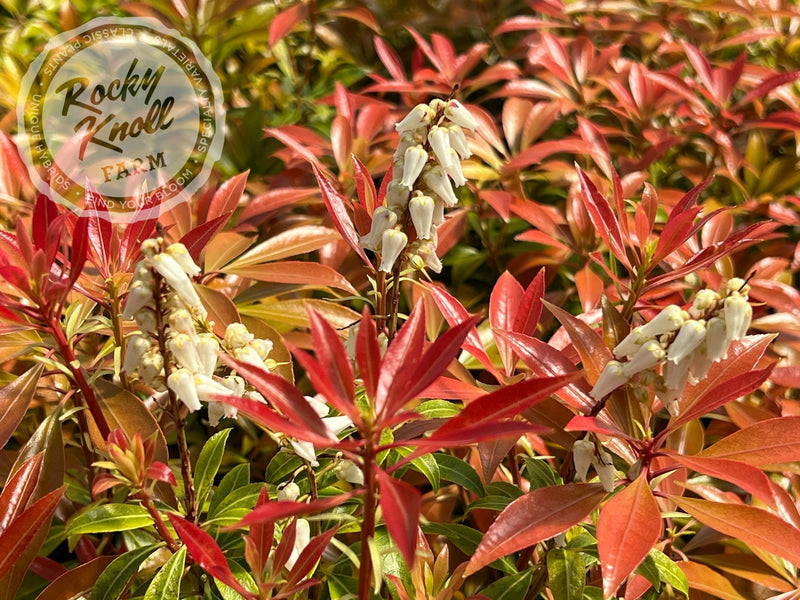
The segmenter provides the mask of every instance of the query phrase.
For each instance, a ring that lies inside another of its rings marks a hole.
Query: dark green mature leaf
[[[115,559],[98,578],[93,588],[91,596],[92,600],[118,600],[126,590],[131,579],[138,570],[142,562],[158,549],[159,543],[135,549],[125,553]]]
[[[477,472],[465,461],[449,454],[437,453],[431,454],[438,466],[441,479],[458,485],[480,496],[484,495],[485,492],[483,484]]]
[[[466,555],[472,555],[480,543],[482,536],[481,532],[468,526],[454,523],[440,523],[430,522],[421,524],[422,531],[428,535],[440,535],[446,537],[450,543],[451,543]],[[503,557],[491,564],[491,566],[506,573],[513,574],[518,572],[514,562],[510,557]]]
[[[44,364],[40,363],[30,369],[10,383],[0,389],[0,448],[2,448],[11,437],[24,416],[35,394],[39,379],[44,368]]]
[[[227,440],[232,430],[229,428],[218,432],[206,441],[201,451],[196,464],[194,472],[194,478],[196,493],[196,507],[198,511],[201,511],[213,484],[214,479],[221,465]]]
[[[550,550],[547,554],[548,586],[555,600],[582,600],[584,591],[586,574],[585,562],[579,552],[562,548]]]
[[[71,536],[95,533],[126,531],[148,526],[153,524],[153,519],[145,508],[139,505],[117,504],[105,504],[90,507],[74,516],[67,525],[65,534]]]
[[[250,463],[243,463],[235,466],[223,477],[213,494],[208,511],[209,515],[213,515],[223,500],[233,491],[246,485],[250,482]]]
[[[509,575],[496,581],[481,591],[481,594],[487,596],[493,600],[517,600],[525,597],[526,593],[530,587],[535,569],[530,569],[520,573]]]
[[[171,556],[169,560],[164,564],[155,576],[148,587],[143,600],[178,600],[180,591],[180,585],[184,568],[186,553],[186,546],[181,546],[177,552]]]

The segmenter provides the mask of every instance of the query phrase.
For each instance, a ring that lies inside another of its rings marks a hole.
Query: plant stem
[[[369,540],[374,537],[375,523],[375,515],[377,507],[375,471],[376,450],[371,439],[368,439],[364,450],[363,458],[364,462],[363,471],[366,490],[361,528],[361,540],[358,596],[359,600],[370,600],[372,573],[373,568]]]
[[[89,384],[84,370],[77,359],[60,323],[55,317],[51,317],[47,323],[49,329],[55,340],[60,354],[66,362],[75,383],[80,391],[83,401],[88,408],[94,420],[103,439],[107,438],[110,433],[110,429],[101,408],[94,391]]]
[[[386,274],[382,271],[378,271],[376,275],[376,287],[377,291],[376,306],[376,327],[379,333],[383,328],[386,321],[387,312],[386,303]]]
[[[178,551],[180,546],[169,531],[160,513],[155,507],[149,494],[143,489],[137,496],[145,508],[153,519],[156,530],[167,546],[173,553]]]
[[[125,356],[124,334],[123,330],[121,312],[121,299],[119,295],[117,286],[113,279],[108,279],[108,293],[110,300],[110,317],[115,343],[120,350],[121,363],[124,364]],[[120,379],[124,389],[133,392],[132,388],[126,372],[120,371]]]
[[[387,336],[389,343],[393,340],[397,332],[398,326],[399,299],[400,285],[400,275],[401,265],[399,259],[393,267],[392,276],[391,301],[390,312],[389,330]]]

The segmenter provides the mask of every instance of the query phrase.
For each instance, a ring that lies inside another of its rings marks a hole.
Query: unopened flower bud
[[[277,494],[277,500],[282,501],[296,501],[300,495],[300,489],[298,485],[294,482],[290,482],[278,489]]]
[[[427,104],[418,104],[399,122],[395,125],[395,129],[400,133],[413,130],[429,124],[433,117],[433,111]]]
[[[447,207],[455,206],[458,202],[458,198],[455,194],[447,175],[441,167],[437,165],[426,171],[423,177],[425,185],[441,199]]]
[[[670,345],[667,359],[675,363],[690,355],[703,341],[706,335],[706,330],[705,321],[691,319],[682,326],[677,335]]]
[[[141,249],[143,255],[148,259],[160,252],[163,240],[160,238],[155,239],[151,238],[142,242]]]
[[[194,381],[194,376],[188,369],[182,368],[176,370],[169,375],[167,379],[167,385],[187,407],[191,413],[200,409],[201,407]]]
[[[411,190],[418,177],[419,177],[428,161],[428,155],[423,146],[419,145],[410,147],[406,150],[404,155],[403,174],[401,184]]]
[[[598,401],[626,383],[629,377],[625,375],[623,365],[619,362],[615,360],[608,361],[590,392],[592,398]]]
[[[184,308],[179,308],[179,309],[171,311],[168,318],[169,326],[177,333],[181,333],[189,335],[193,335],[197,332],[191,314]]]
[[[470,158],[472,154],[467,140],[462,128],[454,123],[451,123],[446,126],[450,140],[450,146],[458,153],[459,157],[463,160]]]
[[[468,130],[475,130],[479,125],[468,109],[465,108],[461,103],[456,100],[449,100],[446,105],[444,111],[445,117],[457,125]]]
[[[752,308],[745,297],[737,293],[733,293],[724,301],[724,315],[728,341],[740,340],[745,337],[752,317]]]
[[[379,268],[380,271],[388,273],[392,271],[393,266],[404,250],[408,243],[408,239],[405,233],[395,229],[390,229],[383,233],[381,252],[381,260]]]
[[[193,277],[200,274],[201,270],[195,263],[184,244],[178,242],[172,244],[166,248],[165,252],[174,258],[187,275]]]
[[[149,339],[141,335],[135,334],[130,337],[127,344],[123,369],[128,374],[132,373],[137,367],[142,357],[150,348],[150,343]]]
[[[162,372],[164,364],[163,357],[154,346],[144,353],[140,359],[138,367],[138,373],[140,378],[148,385],[152,385],[156,378],[160,376]]]
[[[247,327],[241,323],[232,323],[227,326],[224,338],[224,343],[227,349],[233,350],[244,347],[251,341],[254,339],[254,335],[248,331]]]
[[[638,328],[639,334],[653,338],[660,335],[676,331],[683,325],[686,320],[686,313],[679,307],[675,305],[669,305],[662,310],[654,319]]]
[[[595,447],[594,443],[586,439],[579,439],[574,442],[573,447],[573,461],[577,479],[582,482],[586,482],[586,477],[594,457]]]
[[[626,377],[630,377],[642,371],[653,368],[665,359],[665,352],[658,342],[650,341],[642,345],[629,362],[625,363],[623,367],[623,373]]]
[[[273,344],[271,340],[260,339],[256,338],[249,343],[250,347],[254,349],[258,355],[262,360],[266,360],[269,354],[273,348]]]
[[[366,235],[361,237],[360,244],[364,248],[376,251],[380,248],[384,232],[394,227],[397,221],[396,213],[382,206],[376,208],[372,216],[372,222],[370,232]]]
[[[745,280],[737,277],[728,280],[725,287],[725,291],[730,295],[731,294],[738,293],[746,296],[750,292],[750,287]]]
[[[430,127],[428,135],[428,141],[439,163],[444,167],[450,166],[452,158],[450,151],[451,149],[449,135],[445,128],[437,126]]]
[[[604,450],[601,450],[595,458],[593,462],[601,483],[605,491],[609,493],[614,491],[615,470],[613,464],[613,460],[610,454]]]
[[[419,239],[429,239],[432,225],[435,202],[430,196],[415,196],[409,202],[409,211],[411,215],[412,221]]]
[[[693,319],[697,319],[702,318],[708,310],[715,306],[720,299],[719,293],[709,289],[704,289],[699,291],[698,291],[694,298],[693,303],[689,310],[689,313]]]

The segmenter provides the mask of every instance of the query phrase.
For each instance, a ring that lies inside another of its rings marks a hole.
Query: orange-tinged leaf
[[[724,572],[743,578],[748,581],[756,582],[772,590],[783,592],[787,592],[794,589],[791,583],[779,576],[766,564],[755,555],[736,553],[724,553],[713,555],[695,555],[695,559],[703,563],[717,568]]]
[[[271,237],[257,245],[242,256],[228,265],[228,269],[236,269],[247,266],[256,265],[314,251],[328,243],[340,239],[339,234],[332,228],[316,225],[304,225],[287,230]]]
[[[237,308],[229,297],[219,291],[204,285],[194,284],[194,287],[207,311],[209,320],[214,322],[214,333],[223,338],[224,336],[227,324],[241,321]]]
[[[796,565],[800,564],[800,531],[777,516],[762,509],[742,504],[731,504],[671,496],[678,506],[700,522],[726,535],[781,557]]]
[[[602,280],[597,274],[593,272],[588,264],[575,273],[575,283],[583,311],[587,312],[599,306],[602,296],[604,286]]]
[[[513,501],[497,518],[487,531],[469,563],[465,575],[474,573],[495,560],[511,553],[531,546],[565,531],[583,520],[600,504],[606,493],[600,484],[589,484],[577,483],[539,488]]]
[[[269,28],[269,43],[271,49],[296,27],[308,15],[308,6],[302,3],[299,3],[277,14],[273,19]]]
[[[330,287],[343,290],[354,295],[359,294],[344,276],[330,267],[319,263],[295,261],[284,261],[280,262],[270,263],[237,267],[228,266],[223,269],[224,272],[271,283],[278,283],[291,284],[311,288],[317,287],[326,288]]]
[[[792,417],[788,416],[759,422],[730,435],[702,451],[699,456],[706,457],[724,458],[754,466],[761,467],[789,462],[800,461],[800,417]]]
[[[548,309],[557,318],[567,333],[581,359],[586,377],[590,384],[594,385],[607,362],[613,358],[611,351],[605,344],[600,334],[587,324],[561,308],[546,301],[542,301]]]
[[[24,416],[30,403],[34,397],[39,379],[45,366],[40,363],[30,369],[10,383],[0,389],[0,447],[4,446],[11,437]]]
[[[0,496],[0,535],[7,528],[9,524],[17,515],[23,511],[36,488],[43,460],[44,454],[39,453],[26,460],[21,468],[10,476]]]
[[[217,270],[227,264],[242,253],[251,246],[254,240],[252,236],[246,236],[240,233],[229,231],[223,231],[215,235],[207,245],[204,260],[204,271],[209,272]]]
[[[242,306],[239,307],[240,314],[247,315],[263,320],[280,332],[284,332],[296,327],[309,327],[309,322],[306,306],[311,305],[317,312],[321,314],[344,336],[348,328],[360,319],[360,314],[346,307],[328,301],[316,299],[293,299],[287,300]]]
[[[720,574],[707,566],[695,562],[687,561],[680,561],[676,563],[686,576],[689,583],[690,588],[710,594],[715,598],[722,600],[748,600],[733,587],[730,581]]]
[[[62,600],[84,596],[88,596],[99,576],[115,558],[114,556],[101,556],[71,569],[54,580],[37,596],[36,600]]]
[[[597,527],[598,550],[602,566],[604,598],[612,597],[623,582],[644,559],[658,540],[661,529],[661,513],[645,477],[640,477],[609,500],[600,510]]]
[[[489,305],[489,319],[491,327],[496,330],[512,332],[520,303],[524,292],[522,287],[516,279],[506,270],[497,281],[490,296]],[[516,359],[513,348],[506,339],[500,336],[495,336],[495,341],[507,376],[511,376],[514,370]]]
[[[380,492],[380,505],[388,530],[398,547],[409,568],[413,567],[415,552],[419,517],[422,504],[422,495],[414,486],[393,478],[382,470],[377,470],[377,476]]]

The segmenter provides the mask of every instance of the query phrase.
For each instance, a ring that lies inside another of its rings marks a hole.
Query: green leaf
[[[245,463],[233,467],[223,478],[212,496],[208,512],[209,516],[213,516],[221,503],[232,491],[250,483],[250,463]]]
[[[65,533],[69,536],[98,533],[125,531],[153,525],[153,520],[145,508],[137,505],[117,504],[105,504],[91,507],[76,515],[68,524]]]
[[[209,514],[209,522],[213,520],[216,525],[228,525],[236,522],[242,518],[253,509],[264,483],[253,483],[241,487],[234,490],[223,499],[217,507],[213,515]],[[220,521],[226,521],[224,524]]]
[[[604,600],[603,595],[602,589],[592,586],[588,586],[584,589],[583,600]]]
[[[130,580],[138,570],[142,562],[152,554],[162,544],[155,544],[130,551],[116,558],[98,578],[93,588],[91,596],[92,600],[118,600],[124,593]]]
[[[300,457],[293,453],[285,452],[278,452],[271,460],[267,466],[264,477],[266,483],[276,485],[285,482],[292,474],[292,473],[303,465],[303,461]]]
[[[213,484],[214,479],[220,467],[225,450],[225,444],[232,429],[228,428],[213,435],[204,445],[199,455],[195,469],[194,477],[196,492],[196,507],[201,511]]]
[[[466,512],[468,513],[477,509],[483,509],[497,511],[503,511],[513,499],[503,495],[489,495],[477,499],[468,505]]]
[[[230,561],[230,567],[233,577],[248,591],[257,594],[257,587],[252,577],[247,570],[238,563],[234,561]],[[243,600],[243,596],[235,590],[218,579],[214,578],[214,582],[221,595],[224,600]]]
[[[427,419],[442,418],[448,418],[456,416],[460,411],[459,407],[452,402],[435,399],[422,402],[416,409],[416,411]]]
[[[439,465],[433,455],[429,454],[425,454],[411,461],[410,466],[425,476],[434,491],[438,490],[441,486],[441,475]],[[399,454],[404,457],[410,453],[410,449],[404,448],[398,448]]]
[[[525,471],[530,481],[530,489],[532,490],[555,485],[561,485],[564,483],[562,478],[544,458],[538,457],[535,458],[525,457]]]
[[[432,455],[438,464],[441,479],[454,483],[480,496],[485,494],[484,488],[478,473],[465,461],[448,454],[442,454],[438,453]]]
[[[465,525],[449,523],[438,523],[430,522],[421,525],[421,528],[425,534],[434,535],[440,535],[445,537],[460,550],[468,556],[472,555],[480,542],[482,538],[481,532]],[[509,557],[505,556],[491,563],[491,567],[507,573],[518,573],[513,560]]]
[[[519,573],[506,576],[494,582],[480,592],[494,600],[517,600],[525,597],[526,593],[530,587],[535,569],[530,569]]]
[[[563,549],[554,549],[547,553],[548,584],[554,600],[581,600],[584,594],[585,576],[585,564],[581,555],[575,551]]]
[[[689,593],[689,586],[687,577],[677,564],[662,552],[655,548],[650,551],[647,561],[652,560],[658,572],[661,581],[668,584],[688,597]]]
[[[186,546],[181,546],[162,567],[155,576],[148,587],[143,600],[179,600],[180,585],[185,563],[186,551]]]

